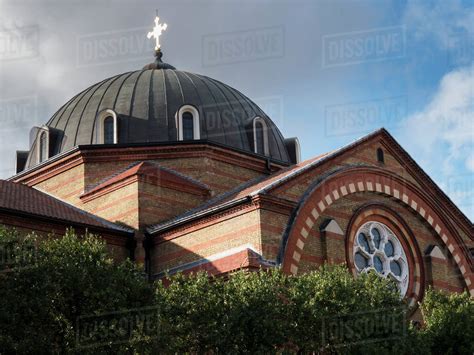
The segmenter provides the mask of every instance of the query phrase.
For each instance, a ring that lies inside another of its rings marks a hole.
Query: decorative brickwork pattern
[[[428,223],[446,245],[462,275],[466,286],[470,293],[474,296],[473,276],[466,252],[462,247],[462,242],[455,230],[450,224],[432,204],[416,186],[400,178],[381,169],[367,167],[346,169],[328,178],[316,186],[299,209],[297,217],[292,224],[284,250],[283,269],[294,274],[298,274],[298,267],[302,250],[297,245],[304,247],[309,233],[319,216],[335,201],[342,197],[358,192],[371,192],[387,196],[398,201],[415,212]]]

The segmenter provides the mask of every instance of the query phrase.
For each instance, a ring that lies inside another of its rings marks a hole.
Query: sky
[[[58,108],[78,92],[107,77],[141,68],[152,60],[154,42],[146,39],[146,34],[152,27],[156,9],[168,27],[160,39],[165,61],[180,69],[206,75],[226,83],[244,93],[262,107],[279,127],[285,137],[298,136],[302,149],[302,158],[306,159],[337,148],[384,126],[470,219],[474,221],[474,1],[448,0],[432,1],[292,0],[217,0],[129,1],[121,0],[56,0],[0,0],[0,179],[13,175],[15,167],[15,150],[28,150],[30,128],[46,123]]]

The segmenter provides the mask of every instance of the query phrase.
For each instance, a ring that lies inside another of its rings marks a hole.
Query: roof
[[[148,227],[146,232],[153,234],[171,228],[175,226],[230,207],[241,203],[257,195],[262,194],[315,167],[379,135],[383,135],[390,140],[391,146],[398,150],[406,158],[408,163],[433,187],[436,192],[452,210],[456,216],[468,226],[472,230],[472,223],[449,198],[396,141],[383,127],[346,145],[338,149],[328,153],[323,154],[295,165],[285,168],[272,175],[257,178],[239,186],[235,189],[220,195],[200,206],[168,221]]]
[[[227,208],[244,201],[253,196],[264,192],[276,183],[281,183],[294,176],[305,171],[330,154],[326,153],[317,157],[313,158],[292,166],[283,169],[269,176],[258,177],[247,182],[229,191],[217,196],[203,204],[172,219],[165,222],[150,226],[147,229],[148,233],[152,234],[175,225],[198,217],[209,212],[215,212],[223,208]]]
[[[190,177],[180,173],[172,169],[162,166],[156,162],[146,161],[135,162],[100,181],[96,184],[88,187],[81,197],[92,195],[97,192],[104,189],[109,186],[115,184],[133,176],[144,176],[157,178],[160,186],[178,189],[180,190],[185,189],[189,192],[201,195],[206,195],[210,194],[210,187],[203,183]]]
[[[191,105],[199,112],[200,130],[200,138],[216,142],[235,148],[253,152],[253,119],[258,116],[263,118],[267,124],[268,134],[269,157],[286,162],[290,161],[282,134],[268,116],[253,102],[237,90],[209,77],[188,72],[171,69],[146,69],[116,75],[93,85],[76,95],[58,110],[45,125],[56,130],[57,134],[54,142],[50,142],[52,156],[58,154],[79,145],[99,144],[97,137],[97,115],[105,109],[112,109],[118,116],[118,134],[120,143],[173,142],[177,140],[177,133],[175,117],[178,109],[184,105]],[[36,164],[36,159],[29,158],[25,168],[29,168]],[[36,141],[30,149],[30,157],[35,157]]]
[[[4,211],[12,213],[24,214],[52,220],[65,224],[99,228],[122,233],[133,233],[132,229],[113,223],[101,218],[79,209],[67,203],[57,199],[47,194],[22,184],[0,180],[0,211]]]

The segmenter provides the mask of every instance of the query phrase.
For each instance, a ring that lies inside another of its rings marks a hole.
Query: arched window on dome
[[[196,140],[200,139],[199,113],[197,109],[190,105],[185,105],[178,110],[176,119],[178,140],[182,141],[185,140]]]
[[[97,123],[98,127],[97,128],[97,143],[102,144],[118,144],[118,121],[116,113],[113,110],[107,109],[99,113]]]
[[[113,144],[114,142],[114,120],[112,116],[109,116],[104,119],[104,144]]]
[[[254,149],[254,153],[265,155],[269,155],[268,138],[268,127],[264,119],[260,117],[256,117],[253,122]]]
[[[190,140],[194,139],[194,118],[191,112],[187,111],[183,113],[182,118],[182,120],[183,140]]]
[[[38,154],[39,154],[38,158],[38,162],[40,163],[48,159],[49,157],[49,140],[48,133],[46,130],[42,130],[39,135],[39,143]]]

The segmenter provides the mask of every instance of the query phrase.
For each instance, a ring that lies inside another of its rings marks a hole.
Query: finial
[[[159,23],[158,10],[156,10],[156,16],[154,21],[155,25],[150,33],[149,31],[146,38],[151,39],[149,38],[154,37],[156,42],[155,49],[155,51],[160,51],[160,46],[159,37],[161,36],[162,32],[166,30],[167,29],[167,25],[166,23],[162,24]]]

